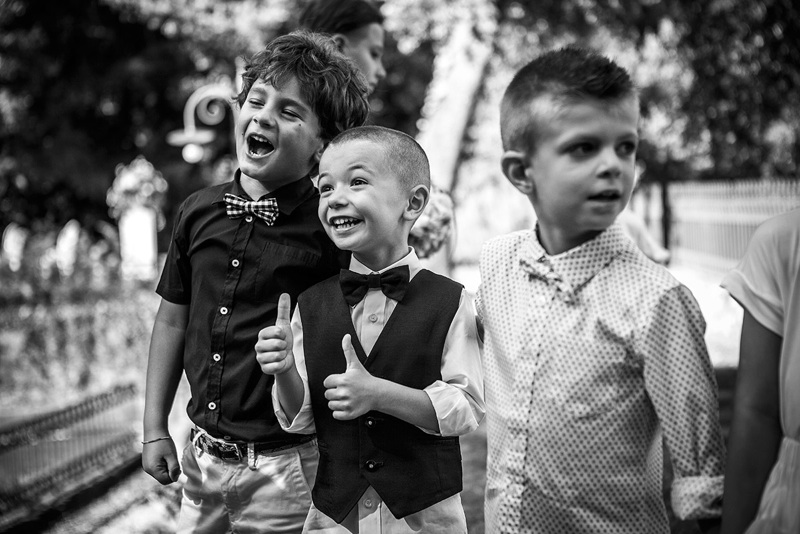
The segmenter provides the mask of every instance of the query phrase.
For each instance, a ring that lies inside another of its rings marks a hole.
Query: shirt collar
[[[409,251],[407,255],[394,263],[376,272],[382,273],[392,268],[405,265],[409,266],[409,279],[413,279],[416,274],[422,269],[421,263],[413,247],[409,247]],[[351,257],[349,269],[355,273],[367,275],[375,272],[370,269],[351,255]]]
[[[272,192],[262,196],[261,198],[266,198],[270,197],[275,198],[278,204],[279,211],[284,214],[289,215],[300,205],[305,202],[316,194],[316,189],[313,184],[312,180],[308,177],[304,177],[281,187]],[[212,204],[216,204],[224,201],[224,195],[227,193],[232,193],[248,200],[252,200],[242,187],[240,182],[241,172],[238,168],[234,175],[233,180],[220,189]]]
[[[538,224],[530,233],[530,239],[519,249],[518,258],[522,269],[530,275],[543,279],[554,285],[569,298],[574,298],[578,290],[585,285],[599,272],[621,254],[633,245],[625,235],[620,225],[616,223],[591,240],[579,246],[556,255],[548,255],[538,239],[537,230]]]

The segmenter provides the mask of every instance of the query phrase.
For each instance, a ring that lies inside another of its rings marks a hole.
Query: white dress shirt
[[[703,337],[705,322],[692,294],[663,268],[646,258],[616,224],[590,241],[556,256],[546,254],[533,229],[489,240],[481,255],[481,286],[476,307],[484,325],[488,449],[485,515],[487,533],[563,533],[668,534],[669,526],[662,494],[662,436],[674,469],[671,493],[672,510],[681,520],[720,516],[725,451],[720,429],[716,384]]]

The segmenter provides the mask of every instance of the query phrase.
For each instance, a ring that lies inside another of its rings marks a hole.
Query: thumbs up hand
[[[294,367],[294,358],[292,350],[293,342],[293,336],[290,324],[290,315],[291,303],[289,294],[283,293],[278,300],[277,317],[275,325],[262,329],[258,335],[258,340],[255,345],[256,357],[263,373],[277,375],[285,373]]]
[[[347,365],[345,373],[331,375],[326,378],[323,384],[327,389],[325,396],[336,420],[349,420],[354,419],[374,409],[379,389],[378,384],[379,379],[372,376],[364,367],[360,361],[352,345],[350,335],[346,334],[342,340],[342,347]]]

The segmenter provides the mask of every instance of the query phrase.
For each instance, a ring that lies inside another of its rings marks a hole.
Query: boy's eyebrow
[[[573,133],[566,137],[558,137],[558,143],[571,142],[583,140],[595,140],[602,136],[601,134],[585,132],[576,132],[578,133]],[[637,130],[621,134],[617,139],[639,139],[641,132],[637,127]]]
[[[278,93],[276,98],[279,103],[297,106],[310,112],[312,110],[311,106],[307,104],[302,100],[297,99],[281,93]],[[254,92],[259,94],[259,96],[264,96],[267,92],[264,85],[254,85],[251,87],[250,92]]]
[[[257,92],[260,94],[264,94],[266,91],[263,85],[257,84],[253,84],[250,89],[250,92]]]
[[[284,104],[293,105],[299,107],[308,111],[311,111],[311,106],[307,104],[302,100],[297,99],[284,95],[278,95],[278,102]]]
[[[348,168],[348,170],[368,170],[368,166],[363,163],[358,162],[351,164]]]

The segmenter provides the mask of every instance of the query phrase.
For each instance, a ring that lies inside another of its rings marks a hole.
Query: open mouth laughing
[[[249,134],[246,139],[248,154],[254,157],[260,157],[268,155],[274,151],[275,147],[267,138],[259,134]]]
[[[329,221],[330,226],[337,231],[345,231],[350,229],[361,223],[362,221],[358,219],[350,217],[339,216],[337,217],[332,217]]]

